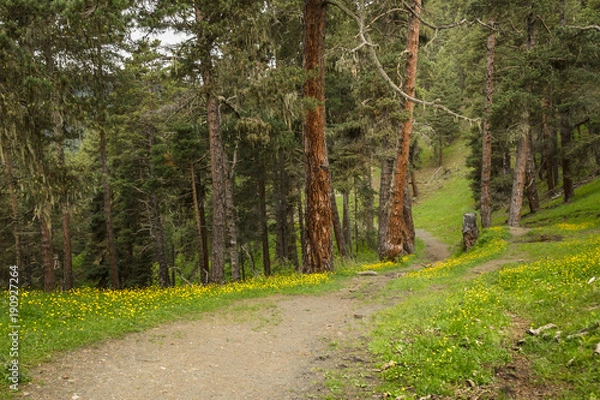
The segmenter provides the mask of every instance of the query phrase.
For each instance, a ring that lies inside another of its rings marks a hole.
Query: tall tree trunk
[[[44,209],[40,210],[39,218],[41,233],[41,240],[43,260],[44,270],[44,276],[43,289],[47,292],[53,291],[55,287],[54,264],[54,256],[52,246],[52,229],[51,222],[49,218],[50,213],[49,206],[44,206]]]
[[[306,256],[304,261],[303,272],[308,273],[314,273],[334,270],[331,227],[332,223],[332,213],[330,197],[331,189],[330,172],[325,134],[325,64],[324,60],[325,52],[325,12],[326,0],[305,0],[304,5],[305,36],[304,45],[304,70],[306,74],[306,79],[304,83],[304,98],[307,103],[304,128],[304,143],[306,182]]]
[[[210,150],[211,158],[211,172],[213,191],[212,239],[211,254],[210,282],[220,284],[224,283],[224,272],[226,247],[227,190],[226,185],[227,185],[224,167],[224,152],[220,122],[218,101],[215,96],[210,93],[207,96],[207,106]],[[208,72],[204,78],[205,83],[210,83],[210,76]]]
[[[239,261],[239,255],[237,237],[237,231],[235,210],[234,203],[234,190],[235,168],[237,153],[237,149],[234,154],[234,158],[231,169],[228,171],[225,163],[223,166],[226,176],[228,174],[226,193],[226,214],[228,243],[228,247],[230,259],[232,277],[232,281],[236,282],[240,280],[241,277]]]
[[[402,128],[398,140],[391,187],[390,208],[385,247],[383,252],[379,254],[380,259],[393,260],[402,254],[406,248],[414,248],[414,243],[409,243],[412,238],[404,236],[407,230],[404,212],[404,199],[407,179],[410,143],[413,122],[414,102],[405,100],[403,108],[407,118],[402,124]],[[403,87],[404,92],[411,97],[415,96],[419,38],[420,22],[419,18],[421,10],[421,0],[413,0],[414,9],[409,18],[407,40],[407,57],[405,69],[405,77]]]
[[[342,192],[343,204],[343,213],[342,226],[344,241],[347,247],[348,251],[348,256],[352,256],[352,233],[350,213],[349,206],[349,193],[346,189]]]
[[[11,208],[11,217],[12,229],[15,246],[15,264],[19,269],[22,265],[22,255],[20,237],[20,224],[18,203],[17,196],[12,169],[10,150],[5,144],[4,137],[0,133],[0,149],[3,161],[5,165],[5,170],[8,181],[8,190],[10,198]]]
[[[100,137],[100,154],[102,170],[102,182],[105,220],[107,235],[107,249],[109,257],[109,261],[111,282],[114,289],[119,289],[120,287],[119,274],[117,265],[115,239],[112,219],[111,200],[111,192],[109,180],[109,175],[106,133],[101,125],[99,133]]]
[[[261,165],[261,169],[257,179],[257,187],[259,202],[259,214],[261,234],[263,266],[265,276],[271,276],[271,265],[269,244],[268,220],[266,202],[266,187],[265,180],[266,180],[264,168]]]
[[[564,202],[570,202],[574,195],[574,186],[572,178],[571,163],[570,156],[568,153],[570,149],[572,127],[569,121],[569,109],[560,111],[560,132],[561,142],[562,164],[563,187],[564,197]]]
[[[482,228],[487,228],[491,226],[491,216],[492,212],[491,199],[491,178],[492,156],[492,135],[490,117],[492,110],[494,87],[494,74],[495,66],[494,62],[495,54],[496,34],[496,30],[491,30],[487,38],[486,55],[486,72],[485,95],[485,112],[486,116],[483,123],[481,182],[481,192],[480,207]],[[493,26],[494,20],[489,20],[488,25]]]
[[[391,181],[393,166],[393,159],[383,158],[381,165],[380,185],[379,200],[378,225],[378,254],[382,254],[384,250],[387,231],[388,220],[389,212],[388,214],[390,191]]]
[[[343,232],[342,224],[341,224],[338,210],[337,205],[336,196],[334,191],[332,188],[331,193],[332,221],[338,252],[342,257],[347,258],[348,256],[348,251],[347,244]]]
[[[523,130],[520,134],[519,140],[518,140],[514,174],[509,213],[508,225],[512,227],[516,227],[520,226],[522,207],[526,177],[526,167],[529,148],[529,137],[530,133],[529,118],[529,111],[523,111],[521,125]]]

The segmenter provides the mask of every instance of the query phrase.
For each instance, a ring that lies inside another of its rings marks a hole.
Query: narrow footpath
[[[372,301],[389,280],[397,277],[397,272],[368,277],[358,276],[348,280],[347,286],[336,292],[319,295],[280,296],[236,302],[229,309],[211,313],[196,321],[170,323],[144,332],[127,335],[124,339],[112,340],[65,354],[30,371],[31,383],[21,387],[20,395],[28,399],[61,400],[148,400],[152,399],[205,400],[268,400],[297,400],[311,398],[318,389],[323,369],[327,366],[335,366],[339,360],[328,360],[328,346],[332,343],[360,336],[368,327],[368,316],[390,305],[394,301]],[[432,262],[449,256],[448,247],[423,231],[417,231],[417,236],[426,242],[428,260]]]

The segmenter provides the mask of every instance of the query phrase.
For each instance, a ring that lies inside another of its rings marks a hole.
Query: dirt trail
[[[32,382],[22,387],[21,394],[28,399],[79,400],[197,399],[298,400],[307,398],[307,393],[314,390],[315,369],[324,358],[329,343],[358,336],[364,330],[368,316],[389,305],[390,301],[373,301],[379,291],[395,274],[361,277],[351,278],[346,287],[337,292],[314,296],[280,296],[236,302],[229,310],[212,313],[197,321],[171,323],[140,333],[132,334],[123,339],[113,340],[66,354],[31,371]],[[448,248],[422,230],[416,234],[426,242],[430,262],[449,256]]]

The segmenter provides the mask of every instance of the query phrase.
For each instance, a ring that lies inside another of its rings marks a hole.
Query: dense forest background
[[[305,119],[316,100],[302,95],[305,83],[315,77],[305,67],[306,3],[294,0],[137,1],[133,0],[7,0],[0,2],[0,249],[1,276],[6,281],[9,265],[19,265],[25,286],[50,290],[86,285],[117,288],[188,283],[218,283],[288,269],[304,270],[307,244],[306,163]],[[325,9],[324,83],[327,151],[332,191],[330,197],[336,254],[349,258],[380,250],[400,129],[411,117],[406,110],[407,99],[400,92],[407,78],[407,25],[420,21],[415,110],[411,134],[408,174],[412,196],[418,196],[418,186],[410,172],[419,166],[419,149],[432,148],[437,164],[444,167],[444,147],[461,137],[471,144],[473,202],[481,209],[482,226],[490,226],[490,211],[509,208],[508,224],[518,226],[524,203],[534,213],[540,196],[563,196],[569,202],[576,182],[600,172],[600,0],[495,1],[465,0],[413,2],[396,1],[307,1]],[[150,38],[166,31],[181,34],[181,42],[166,48]]]

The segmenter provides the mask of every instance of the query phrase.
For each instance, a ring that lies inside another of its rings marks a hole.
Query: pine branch
[[[338,0],[328,0],[328,3],[336,6],[350,17],[356,21],[359,27],[359,36],[362,42],[353,50],[357,50],[366,47],[370,57],[374,64],[379,74],[386,83],[398,94],[403,98],[408,101],[428,107],[438,109],[456,118],[464,120],[470,123],[479,123],[481,119],[473,119],[457,113],[436,101],[425,101],[409,95],[404,92],[388,75],[380,61],[375,50],[375,45],[372,41],[369,34],[365,28],[364,19],[364,14],[362,11],[360,16],[355,13]]]

